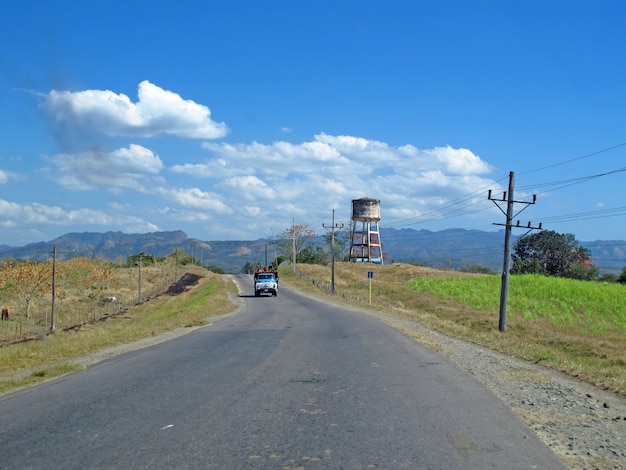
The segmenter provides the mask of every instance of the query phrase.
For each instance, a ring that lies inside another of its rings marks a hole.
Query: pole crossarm
[[[510,201],[507,196],[507,192],[504,192],[502,198],[496,198],[492,196],[492,190],[488,190],[488,199],[494,202],[494,203],[506,217],[508,213],[497,203],[502,202],[506,202],[508,207],[508,203],[517,204],[524,204],[524,207],[516,213],[512,215],[512,219],[516,217],[523,211],[531,205],[535,204],[537,198],[535,194],[533,194],[533,201],[524,201],[512,199]],[[493,224],[496,225],[504,225],[502,224]]]
[[[493,225],[506,227],[509,226],[513,228],[522,228],[534,230],[542,230],[542,225],[541,221],[537,226],[532,226],[531,222],[529,221],[526,225],[522,225],[519,220],[515,224],[497,223],[493,223]]]

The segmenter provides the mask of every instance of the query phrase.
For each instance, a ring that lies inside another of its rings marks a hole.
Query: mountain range
[[[73,256],[92,256],[123,263],[127,257],[142,252],[159,258],[170,254],[179,247],[205,265],[217,266],[227,272],[239,272],[246,263],[258,263],[264,265],[275,258],[273,240],[263,238],[251,241],[204,241],[189,237],[182,231],[171,231],[140,234],[127,234],[120,232],[92,233],[69,233],[47,242],[32,243],[21,247],[0,246],[0,260],[17,259],[32,259],[40,261],[51,258],[54,248],[59,258],[66,259]],[[490,232],[477,230],[451,229],[434,232],[427,230],[380,228],[380,235],[386,262],[404,262],[440,268],[460,269],[469,265],[477,265],[488,268],[495,272],[501,272],[503,260],[504,231]],[[620,240],[591,241],[578,243],[591,251],[593,261],[602,273],[619,273],[626,264],[626,241]],[[317,245],[324,245],[324,238],[320,236],[312,240]],[[513,236],[512,243],[517,239]]]

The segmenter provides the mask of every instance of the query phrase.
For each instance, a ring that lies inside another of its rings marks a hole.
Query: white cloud
[[[82,226],[89,226],[104,227],[107,231],[112,227],[119,227],[126,231],[157,231],[159,227],[138,217],[125,215],[126,216],[114,217],[102,211],[84,208],[67,211],[60,207],[36,203],[26,204],[20,204],[0,199],[0,219],[4,228],[18,228],[23,229],[27,227],[46,226],[65,226],[69,227]]]
[[[229,130],[224,123],[215,122],[210,118],[211,112],[208,107],[183,98],[176,93],[162,89],[146,80],[138,85],[138,101],[134,104],[127,95],[114,93],[108,90],[88,90],[75,92],[54,90],[45,95],[40,105],[56,122],[76,132],[100,132],[113,136],[151,137],[160,134],[169,134],[185,138],[215,139],[225,136]]]
[[[203,191],[197,188],[179,189],[172,189],[160,187],[154,189],[154,193],[184,208],[223,214],[227,214],[233,211],[228,205],[224,203],[221,196],[215,193]]]
[[[456,149],[449,146],[445,147],[438,147],[425,152],[433,156],[437,162],[443,165],[443,169],[452,174],[462,175],[471,174],[483,174],[491,172],[493,168],[477,156],[467,149]]]
[[[305,217],[323,216],[335,207],[349,211],[350,200],[366,196],[381,199],[382,208],[397,217],[415,217],[428,212],[430,217],[437,218],[439,214],[433,208],[493,183],[483,175],[492,172],[492,167],[468,149],[456,149],[449,146],[423,150],[411,145],[393,146],[383,142],[352,136],[335,136],[319,133],[313,140],[296,144],[283,141],[266,144],[255,142],[250,144],[202,143],[203,148],[212,155],[205,163],[188,166],[178,165],[170,170],[213,181],[214,189],[233,207],[247,208],[239,220],[239,225],[246,223],[244,218],[253,215],[270,220],[282,214]],[[477,202],[491,209],[486,198],[482,194],[467,203]]]
[[[492,167],[469,150],[443,147],[422,151],[411,145],[393,147],[386,143],[353,136],[334,136],[319,133],[313,140],[296,144],[280,141],[269,144],[254,142],[250,144],[237,144],[205,142],[201,145],[215,157],[202,164],[173,166],[171,171],[209,178],[224,178],[230,175],[245,176],[254,175],[269,183],[289,177],[295,178],[315,174],[322,174],[329,178],[342,181],[357,178],[372,178],[391,175],[429,180],[435,171],[446,177],[487,174],[492,171]]]
[[[0,170],[0,184],[5,184],[8,182],[9,178],[9,173],[2,170]]]
[[[83,152],[78,154],[60,154],[53,157],[52,162],[57,166],[59,173],[55,178],[62,187],[74,190],[84,190],[102,188],[113,191],[123,188],[129,188],[138,189],[144,184],[147,177],[156,175],[161,171],[163,164],[159,157],[150,150],[140,145],[131,144],[126,148],[121,148],[109,153],[94,151]]]

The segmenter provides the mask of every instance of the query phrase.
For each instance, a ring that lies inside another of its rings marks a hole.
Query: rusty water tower
[[[380,220],[380,200],[370,198],[352,199],[352,217],[351,234],[350,261],[357,262],[370,262],[379,264],[383,264],[382,248],[378,223]]]

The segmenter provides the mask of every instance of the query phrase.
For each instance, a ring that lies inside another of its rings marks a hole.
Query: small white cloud
[[[214,122],[210,117],[211,112],[208,107],[183,98],[178,94],[163,89],[145,80],[138,85],[138,101],[134,104],[126,94],[117,94],[108,90],[88,90],[75,92],[54,90],[45,95],[40,105],[57,123],[77,133],[86,132],[90,133],[101,132],[113,136],[117,135],[143,137],[150,137],[162,134],[169,134],[185,138],[213,139],[225,136],[228,132],[228,127],[223,123]]]
[[[153,193],[158,194],[169,202],[185,208],[222,214],[231,213],[232,209],[228,205],[224,203],[220,195],[203,191],[197,188],[179,189],[172,189],[160,187],[155,189]],[[198,217],[202,213],[197,213]]]
[[[9,178],[9,173],[2,170],[0,170],[0,184],[5,184],[8,182]]]

